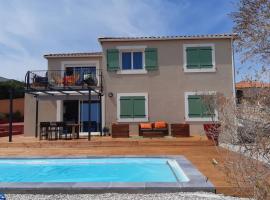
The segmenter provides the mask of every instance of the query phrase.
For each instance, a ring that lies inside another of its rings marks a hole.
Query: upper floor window
[[[133,52],[123,52],[121,53],[122,59],[121,58],[122,64],[122,70],[142,70],[144,68],[143,61],[143,52],[135,51]]]
[[[187,72],[214,72],[216,71],[215,62],[215,49],[213,44],[187,44],[185,45],[184,46],[184,71]]]
[[[96,67],[94,66],[75,66],[71,67],[66,67],[66,68],[63,79],[64,79],[64,83],[71,85],[83,85],[86,78],[88,76],[94,77],[97,81],[98,77],[97,76]]]
[[[114,49],[107,49],[107,70],[110,71],[117,71],[117,73],[122,74],[136,74],[147,73],[147,71],[153,70],[157,70],[158,68],[158,53],[157,48],[146,48],[146,46],[120,46]]]

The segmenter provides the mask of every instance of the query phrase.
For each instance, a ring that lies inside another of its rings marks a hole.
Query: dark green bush
[[[2,120],[6,118],[5,114],[4,113],[0,113],[0,120]]]
[[[24,118],[22,114],[21,115],[20,111],[15,111],[17,112],[13,112],[12,118],[13,116],[13,121],[15,121],[20,122],[24,120]],[[7,119],[9,119],[9,113],[7,113],[5,117]]]
[[[0,82],[0,99],[8,99],[9,97],[9,91],[10,89],[14,89],[13,98],[23,98],[24,96],[24,83],[19,81],[14,80],[10,80],[5,82]]]

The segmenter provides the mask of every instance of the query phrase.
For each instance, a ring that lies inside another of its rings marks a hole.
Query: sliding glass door
[[[92,101],[91,104],[91,132],[100,132],[100,106],[101,106],[99,101]],[[88,113],[89,107],[89,103],[86,101],[80,101],[80,122],[81,132],[88,132],[88,128],[89,118]]]

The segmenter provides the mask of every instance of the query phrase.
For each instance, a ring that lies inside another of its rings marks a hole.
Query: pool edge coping
[[[29,183],[22,182],[20,183],[4,182],[0,182],[0,192],[13,193],[59,193],[63,192],[68,193],[73,193],[104,192],[194,192],[198,191],[211,192],[215,193],[215,188],[211,181],[206,178],[188,159],[181,155],[112,155],[102,155],[100,156],[38,156],[16,157],[11,156],[7,157],[0,156],[0,159],[55,159],[68,159],[91,158],[103,158],[107,157],[116,158],[161,158],[174,159],[190,180],[187,182],[78,182],[56,183],[47,183],[43,182]]]

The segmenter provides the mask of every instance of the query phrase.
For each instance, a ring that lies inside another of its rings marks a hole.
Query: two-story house
[[[103,37],[98,39],[103,52],[95,53],[49,54],[44,56],[48,61],[48,70],[46,75],[49,83],[67,88],[72,88],[74,84],[68,86],[63,79],[72,76],[74,83],[80,80],[80,75],[75,77],[76,74],[94,73],[98,75],[100,70],[102,76],[97,76],[98,82],[102,84],[103,96],[93,97],[91,105],[91,114],[92,132],[100,132],[102,127],[109,126],[113,123],[130,123],[130,133],[138,133],[138,123],[162,120],[170,123],[190,123],[192,135],[198,133],[202,130],[202,124],[214,119],[206,113],[202,100],[202,95],[213,95],[217,93],[221,93],[228,97],[235,95],[234,77],[233,42],[235,35],[231,34],[222,34],[218,35],[179,36],[171,37]],[[53,94],[56,87],[51,87],[38,96],[39,102],[39,112],[38,121],[64,121],[73,120],[81,124],[80,131],[86,133],[88,117],[85,111],[89,110],[88,93],[78,90],[74,94],[69,91],[58,91],[58,95]],[[35,112],[37,108],[34,96],[38,93],[26,94],[25,107],[25,135],[35,135]],[[53,70],[60,70],[57,75],[61,78],[53,77]],[[214,112],[214,118],[218,121],[218,113]]]

